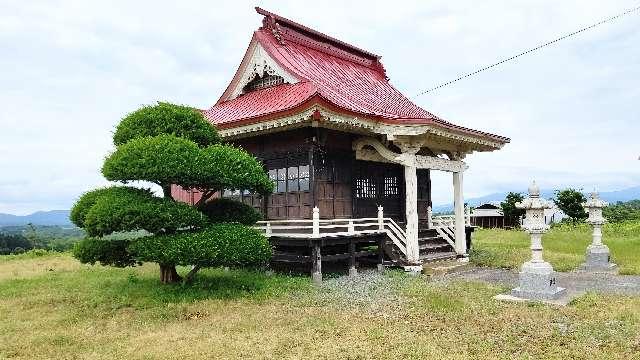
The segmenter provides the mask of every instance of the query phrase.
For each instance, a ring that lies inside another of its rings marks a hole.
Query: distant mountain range
[[[615,203],[619,201],[623,202],[633,200],[640,199],[640,186],[617,191],[605,192],[600,192],[599,194],[602,199],[610,203]],[[500,202],[504,200],[508,192],[503,192],[499,193],[495,193],[480,197],[465,199],[466,202],[472,206],[477,206],[485,203],[496,202]],[[448,204],[434,205],[433,212],[450,212],[453,208],[453,203]],[[554,197],[554,190],[548,189],[541,189],[541,197],[548,199]],[[583,191],[586,193],[590,193],[590,191]]]
[[[69,219],[70,210],[53,210],[51,211],[39,211],[29,215],[22,215],[24,216],[0,213],[0,226],[11,226],[26,225],[30,223],[37,225],[48,225],[69,226],[73,226]]]
[[[69,219],[70,210],[54,210],[50,211],[39,211],[32,214],[23,216],[0,213],[0,226],[10,226],[25,225],[29,223],[36,225],[46,225],[73,226]],[[640,199],[640,186],[617,191],[605,192],[600,193],[601,198],[611,203]],[[495,193],[480,197],[466,199],[464,200],[472,206],[477,206],[486,203],[503,201],[506,196],[507,192]],[[446,204],[436,205],[432,208],[434,212],[448,212],[453,210],[453,204]],[[554,196],[554,190],[546,189],[541,189],[541,195],[545,198],[550,198]]]

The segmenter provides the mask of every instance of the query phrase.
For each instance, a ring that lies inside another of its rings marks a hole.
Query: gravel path
[[[640,276],[630,275],[617,275],[605,273],[569,272],[568,273],[558,272],[557,277],[558,286],[565,287],[569,293],[580,293],[588,291],[592,291],[601,293],[614,294],[640,295]],[[454,279],[478,281],[491,283],[514,287],[518,284],[518,273],[514,271],[502,269],[484,268],[471,268],[471,269],[445,275],[444,279]]]

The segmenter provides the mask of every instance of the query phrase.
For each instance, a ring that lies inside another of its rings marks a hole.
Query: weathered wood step
[[[422,255],[420,255],[420,260],[424,262],[436,261],[446,259],[452,259],[456,258],[456,254],[453,250],[448,252],[440,252],[430,253]]]
[[[423,244],[419,245],[419,249],[422,250],[431,250],[447,248],[451,248],[451,246],[450,244],[446,242],[441,242],[443,243],[431,243]]]
[[[433,237],[431,238],[420,238],[418,239],[418,243],[419,245],[430,244],[447,244],[447,241],[441,237]]]

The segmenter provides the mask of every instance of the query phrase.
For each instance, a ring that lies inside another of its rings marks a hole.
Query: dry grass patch
[[[391,270],[383,276],[368,272],[357,279],[339,278],[327,280],[320,288],[312,287],[308,278],[265,274],[247,271],[206,270],[192,286],[162,286],[157,279],[157,269],[152,265],[128,270],[98,267],[82,267],[66,272],[44,273],[38,276],[0,280],[0,358],[167,359],[202,358],[239,359],[477,359],[548,358],[629,359],[640,351],[640,299],[629,297],[607,297],[588,294],[562,310],[540,305],[506,304],[492,300],[492,296],[506,289],[474,283],[429,282],[424,277],[413,277]]]
[[[65,272],[79,270],[82,266],[80,263],[65,253],[43,253],[43,256],[28,256],[28,253],[23,256],[0,256],[0,281],[11,279],[24,279],[44,275],[50,272]]]

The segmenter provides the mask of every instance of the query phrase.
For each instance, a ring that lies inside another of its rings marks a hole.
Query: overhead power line
[[[630,9],[611,17],[602,20],[598,22],[578,30],[532,48],[513,56],[501,60],[497,62],[461,76],[453,80],[441,84],[427,90],[422,91],[413,97],[417,97],[431,92],[477,74],[484,71],[513,60],[524,55],[531,53],[560,41],[596,27],[603,24],[607,23],[636,11],[640,10],[640,6]]]

